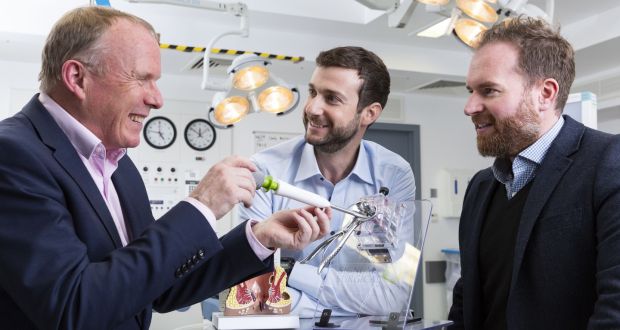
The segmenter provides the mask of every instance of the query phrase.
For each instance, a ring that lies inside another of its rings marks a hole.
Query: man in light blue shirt
[[[390,199],[398,202],[415,200],[415,183],[411,166],[402,157],[373,142],[362,139],[366,131],[379,117],[387,101],[390,85],[389,73],[381,59],[371,52],[359,47],[339,47],[319,53],[316,62],[317,66],[309,83],[309,96],[304,109],[303,120],[306,131],[304,135],[255,154],[252,159],[261,171],[302,189],[316,193],[330,200],[333,205],[347,207],[359,201],[361,197],[379,194],[380,187],[388,187]],[[354,249],[344,249],[332,263],[332,268],[323,282],[317,273],[318,257],[307,264],[295,263],[288,282],[293,300],[292,313],[305,317],[312,317],[317,306],[317,300],[333,309],[332,315],[363,314],[382,314],[386,310],[400,310],[404,306],[393,306],[403,301],[402,295],[410,292],[397,285],[377,285],[378,281],[384,281],[377,272],[371,273],[337,271],[345,265],[359,262],[361,257]],[[258,191],[250,208],[240,208],[240,220],[251,219],[262,219],[276,211],[301,206],[299,202],[267,192]],[[302,251],[282,250],[282,257],[290,257],[300,260],[314,250],[322,241],[318,241]],[[332,234],[342,228],[344,213],[333,212],[331,226]]]

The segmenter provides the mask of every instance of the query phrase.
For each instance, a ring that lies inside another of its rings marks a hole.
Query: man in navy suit
[[[251,173],[256,168],[249,160],[231,156],[212,167],[190,195],[155,222],[152,215],[146,191],[138,171],[126,154],[126,148],[138,146],[143,121],[150,111],[162,107],[162,97],[156,84],[160,74],[160,52],[156,34],[151,26],[141,19],[109,8],[87,7],[70,11],[56,23],[46,42],[40,78],[41,90],[18,114],[0,123],[0,307],[0,329],[148,329],[152,309],[165,312],[195,303],[243,280],[271,270],[273,247],[302,248],[328,231],[331,211],[312,208],[289,210],[275,214],[265,221],[249,220],[218,240],[213,228],[214,223],[238,203],[251,204],[256,188]]]
[[[455,286],[453,302],[449,317],[454,323],[452,329],[620,329],[620,138],[591,129],[562,114],[575,73],[573,48],[557,31],[538,19],[519,17],[494,26],[482,36],[472,59],[467,77],[467,87],[471,94],[463,111],[471,118],[477,134],[477,146],[481,155],[495,157],[493,166],[479,172],[470,181],[465,197],[460,223],[461,277]]]

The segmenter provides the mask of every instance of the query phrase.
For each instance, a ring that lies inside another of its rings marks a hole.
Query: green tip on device
[[[265,176],[265,177],[261,186],[266,191],[271,191],[269,190],[276,191],[278,188],[278,182],[274,180],[272,176],[269,175]]]

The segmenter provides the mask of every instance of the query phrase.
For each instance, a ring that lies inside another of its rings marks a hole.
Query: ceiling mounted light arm
[[[388,26],[392,28],[404,28],[410,19],[417,4],[416,0],[354,0],[370,9],[377,10],[382,10],[386,12],[388,17]],[[442,1],[450,1],[448,0],[439,0]]]
[[[210,82],[209,79],[210,58],[211,50],[216,42],[224,36],[233,35],[237,35],[241,37],[248,37],[249,33],[249,24],[247,14],[247,6],[243,3],[228,3],[205,0],[194,0],[190,1],[186,0],[126,0],[132,3],[145,3],[166,4],[182,6],[224,12],[228,12],[240,18],[240,25],[239,29],[224,32],[211,39],[205,50],[203,60],[203,79],[201,85],[201,89],[208,90],[224,91],[228,88],[224,86]]]
[[[370,9],[379,10],[393,11],[394,10],[400,5],[400,0],[356,0],[356,1]]]
[[[554,14],[555,0],[546,0],[546,12],[549,18],[548,20],[551,24],[553,22]]]
[[[546,0],[546,11],[534,5],[528,3],[528,0],[497,0],[500,7],[499,12],[503,12],[504,16],[508,17],[514,15],[514,14],[540,18],[550,23],[552,22],[554,13],[554,0]]]
[[[249,33],[249,27],[247,13],[247,6],[242,3],[231,4],[227,11],[232,13],[236,16],[240,18],[240,28],[237,30],[233,30],[224,32],[211,39],[204,53],[203,62],[203,79],[200,87],[204,90],[214,90],[225,91],[227,88],[221,85],[215,84],[209,81],[210,56],[211,50],[216,42],[224,36],[233,35],[238,35],[241,37],[248,37]]]
[[[127,0],[128,2],[133,3],[145,3],[168,4],[189,7],[220,11],[226,11],[229,9],[225,8],[230,5],[225,3],[203,0],[195,0],[191,1],[183,0]]]

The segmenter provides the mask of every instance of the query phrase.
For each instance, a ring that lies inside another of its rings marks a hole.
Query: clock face
[[[175,141],[176,137],[176,130],[175,126],[169,118],[158,116],[152,118],[147,121],[144,127],[144,137],[147,143],[152,147],[158,149],[164,149],[170,146]]]
[[[216,133],[215,129],[212,124],[207,121],[203,119],[195,119],[188,123],[185,129],[184,136],[187,143],[191,148],[195,150],[202,151],[209,149],[214,143],[216,139]]]

